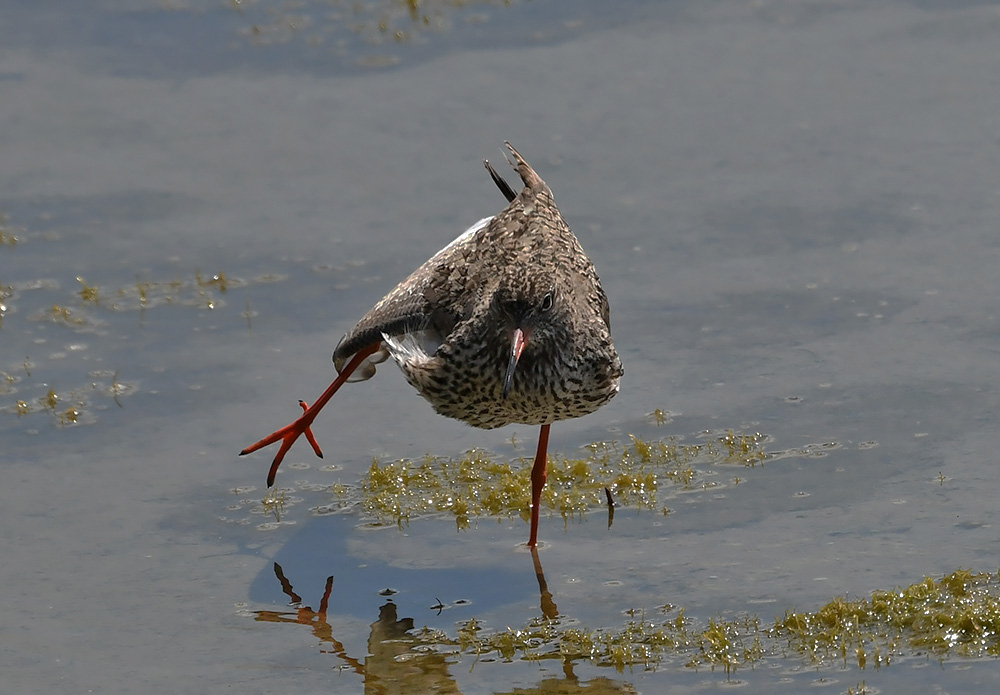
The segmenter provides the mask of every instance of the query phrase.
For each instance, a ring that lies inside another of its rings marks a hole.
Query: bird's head
[[[516,368],[526,349],[530,352],[540,352],[548,342],[553,339],[561,302],[555,283],[546,278],[541,278],[533,282],[522,274],[509,278],[508,282],[501,283],[493,298],[493,308],[499,319],[497,324],[502,327],[504,338],[509,346],[502,396],[508,398],[513,384]]]

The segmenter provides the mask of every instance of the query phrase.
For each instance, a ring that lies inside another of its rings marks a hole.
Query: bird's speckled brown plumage
[[[371,378],[376,365],[392,355],[409,381],[440,413],[485,429],[516,423],[541,425],[531,477],[532,492],[529,546],[536,547],[541,494],[546,480],[547,447],[551,422],[591,413],[617,394],[623,369],[611,339],[608,302],[594,268],[555,205],[550,189],[514,148],[506,143],[525,188],[518,194],[486,163],[489,173],[510,204],[499,216],[483,219],[420,267],[369,311],[341,341],[333,353],[338,376],[311,406],[300,400],[304,413],[295,421],[241,451],[241,456],[281,441],[266,480],[271,487],[284,456],[299,436],[305,435],[317,456],[323,455],[310,427],[318,414],[346,381]]]
[[[366,379],[374,374],[374,365],[392,355],[408,380],[441,414],[486,429],[514,423],[543,424],[591,413],[617,394],[623,369],[611,339],[608,302],[593,265],[558,210],[549,187],[511,145],[507,144],[525,187],[497,217],[484,219],[425,263],[370,310],[337,346],[333,357],[339,372],[359,350],[382,340],[382,346],[354,375]],[[520,327],[528,337],[506,399],[503,393],[513,330]],[[501,186],[507,198],[514,192]]]

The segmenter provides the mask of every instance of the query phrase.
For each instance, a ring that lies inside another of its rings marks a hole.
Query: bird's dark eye
[[[550,310],[553,304],[553,294],[550,290],[543,298],[540,305],[540,310],[544,312]]]

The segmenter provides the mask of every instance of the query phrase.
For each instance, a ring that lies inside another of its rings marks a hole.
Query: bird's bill
[[[504,382],[503,393],[503,398],[507,398],[511,389],[516,367],[528,339],[527,333],[520,328],[515,328],[512,334],[511,343],[511,350]]]

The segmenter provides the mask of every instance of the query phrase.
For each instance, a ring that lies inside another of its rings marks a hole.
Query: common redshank
[[[413,387],[441,414],[486,430],[514,423],[541,426],[531,477],[532,487],[529,546],[536,547],[541,493],[545,483],[549,430],[554,421],[589,415],[617,394],[623,370],[611,338],[608,301],[592,263],[556,207],[550,188],[512,145],[505,143],[524,188],[517,194],[487,161],[483,163],[509,204],[498,216],[483,218],[422,265],[381,300],[341,339],[332,356],[339,375],[311,407],[299,400],[304,413],[298,420],[241,451],[241,456],[282,440],[266,479],[270,488],[283,458],[295,440],[304,434],[318,457],[323,455],[311,429],[314,418],[345,382],[370,379],[378,364],[392,357]]]

